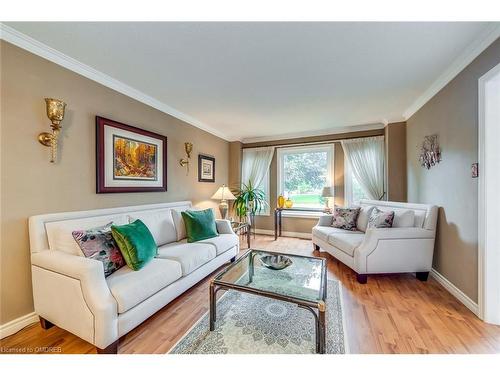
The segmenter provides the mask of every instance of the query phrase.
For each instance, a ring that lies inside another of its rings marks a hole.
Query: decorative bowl
[[[280,270],[285,268],[289,266],[293,263],[291,259],[289,257],[282,255],[268,255],[260,257],[260,259],[265,267],[275,270]]]

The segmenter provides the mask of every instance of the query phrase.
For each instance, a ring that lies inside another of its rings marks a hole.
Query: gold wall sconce
[[[57,146],[59,133],[61,129],[61,125],[60,124],[64,117],[65,109],[66,105],[63,101],[56,99],[49,98],[45,98],[47,115],[51,122],[52,133],[44,132],[40,133],[38,137],[39,142],[43,145],[51,148],[51,158],[50,162],[53,163],[55,162],[57,155]]]
[[[189,173],[190,156],[192,151],[193,145],[193,144],[189,142],[185,142],[184,145],[185,150],[187,157],[187,158],[180,159],[180,161],[179,162],[182,167],[186,166],[187,168],[187,173]]]

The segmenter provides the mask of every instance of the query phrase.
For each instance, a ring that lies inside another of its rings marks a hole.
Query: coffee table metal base
[[[214,332],[216,319],[216,295],[219,290],[236,290],[242,292],[293,303],[299,307],[309,311],[313,314],[315,321],[316,352],[322,354],[326,353],[326,325],[325,321],[326,305],[324,301],[320,301],[315,305],[309,302],[303,301],[290,297],[275,295],[264,294],[243,286],[229,285],[213,280],[210,282],[209,293],[210,308],[209,315],[209,330]]]

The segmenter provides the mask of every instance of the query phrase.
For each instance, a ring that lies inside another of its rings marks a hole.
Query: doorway
[[[478,243],[479,307],[480,317],[486,322],[494,324],[500,324],[500,63],[479,79],[479,94],[478,98],[479,130],[478,139],[479,161],[478,210],[479,217],[478,224]]]

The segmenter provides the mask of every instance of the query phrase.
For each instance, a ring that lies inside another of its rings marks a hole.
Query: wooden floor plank
[[[426,282],[418,281],[412,274],[374,276],[368,278],[368,283],[363,285],[356,282],[355,273],[340,262],[327,254],[312,251],[311,240],[281,237],[276,242],[272,236],[257,235],[252,241],[252,247],[289,253],[320,256],[328,259],[328,278],[341,280],[349,346],[352,353],[500,353],[500,327],[484,323],[431,278]],[[166,353],[191,327],[201,317],[208,311],[208,285],[211,275],[180,296],[121,339],[119,347],[119,353]],[[96,353],[93,346],[68,332],[56,327],[45,331],[36,323],[17,333],[1,340],[0,347],[4,351],[27,348],[32,349],[57,347],[64,353]],[[241,244],[246,247],[246,238]]]

